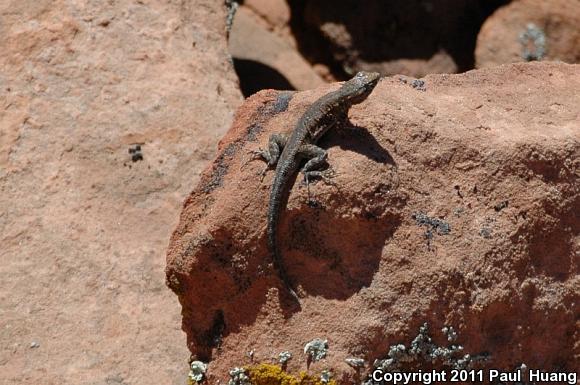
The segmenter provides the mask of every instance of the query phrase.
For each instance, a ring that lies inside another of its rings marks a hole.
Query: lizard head
[[[376,72],[370,72],[360,71],[351,79],[344,83],[343,88],[350,97],[349,98],[353,104],[359,103],[363,101],[372,91],[377,84],[380,78],[380,74]]]

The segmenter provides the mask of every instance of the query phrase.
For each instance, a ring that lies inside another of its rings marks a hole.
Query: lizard
[[[261,148],[250,152],[257,158],[264,160],[267,164],[262,176],[269,170],[275,168],[275,173],[270,194],[267,216],[267,227],[268,249],[272,255],[274,268],[285,286],[295,300],[299,303],[299,299],[287,275],[277,241],[277,232],[280,215],[285,210],[288,200],[292,183],[302,163],[306,161],[301,170],[304,176],[304,181],[307,187],[310,202],[310,191],[309,186],[311,177],[318,177],[327,178],[319,168],[326,163],[327,152],[315,144],[327,131],[346,120],[348,112],[351,106],[363,102],[374,89],[380,78],[380,74],[375,72],[364,72],[360,71],[353,78],[343,83],[339,89],[323,96],[314,102],[304,113],[297,122],[293,130],[288,134],[275,133],[270,136],[267,150]]]

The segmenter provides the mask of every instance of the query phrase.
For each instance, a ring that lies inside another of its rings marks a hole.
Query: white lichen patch
[[[279,362],[281,365],[285,365],[292,357],[292,354],[288,351],[284,351],[279,354]]]
[[[401,371],[406,369],[421,367],[426,363],[433,365],[441,365],[455,369],[470,369],[475,362],[487,361],[487,355],[478,355],[462,354],[463,346],[452,343],[457,340],[458,336],[453,327],[446,326],[441,330],[451,344],[447,346],[439,346],[434,342],[429,334],[429,329],[426,322],[419,329],[419,333],[411,342],[408,347],[402,344],[391,345],[387,354],[387,358],[376,360],[373,365],[375,369],[387,372]],[[370,377],[362,384],[367,385],[379,385]]]
[[[228,383],[228,385],[250,385],[250,380],[248,376],[243,368],[236,367],[229,371],[230,379]]]
[[[365,363],[364,359],[360,358],[348,357],[350,358],[346,358],[345,361],[348,365],[356,369],[358,369],[364,367]]]
[[[457,333],[452,326],[446,326],[442,328],[442,332],[447,336],[447,340],[450,342],[453,342],[457,340]]]
[[[546,46],[546,33],[539,27],[532,23],[528,23],[525,30],[521,33],[520,32],[519,40],[522,47],[522,58],[527,61],[542,60],[546,54],[547,49]]]
[[[325,384],[329,383],[332,377],[332,373],[328,370],[323,370],[320,375],[320,381]]]
[[[189,371],[188,377],[193,381],[197,383],[201,382],[204,378],[207,368],[207,364],[204,363],[200,361],[192,361],[190,365],[190,373]]]
[[[318,361],[326,357],[326,354],[328,350],[328,341],[316,338],[309,342],[304,346],[304,353],[314,362]]]

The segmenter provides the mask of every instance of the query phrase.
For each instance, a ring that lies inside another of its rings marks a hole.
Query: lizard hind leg
[[[327,164],[327,151],[313,144],[305,144],[300,147],[299,152],[300,156],[304,158],[309,159],[303,167],[301,171],[304,176],[304,182],[307,187],[308,197],[308,201],[312,202],[310,190],[310,181],[314,178],[321,178],[328,182],[332,174],[326,171],[321,171],[320,169]]]

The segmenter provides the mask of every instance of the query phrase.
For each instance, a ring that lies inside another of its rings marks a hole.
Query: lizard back
[[[359,72],[356,76],[346,82],[337,90],[324,95],[310,106],[297,122],[278,160],[269,200],[267,234],[268,232],[268,247],[273,256],[274,267],[289,291],[297,301],[298,299],[287,275],[278,246],[277,237],[278,224],[281,213],[287,205],[291,189],[291,185],[303,159],[300,155],[300,150],[303,145],[314,144],[331,128],[346,118],[348,111],[353,104],[357,104],[365,100],[372,91],[378,82],[380,77],[378,73]]]

